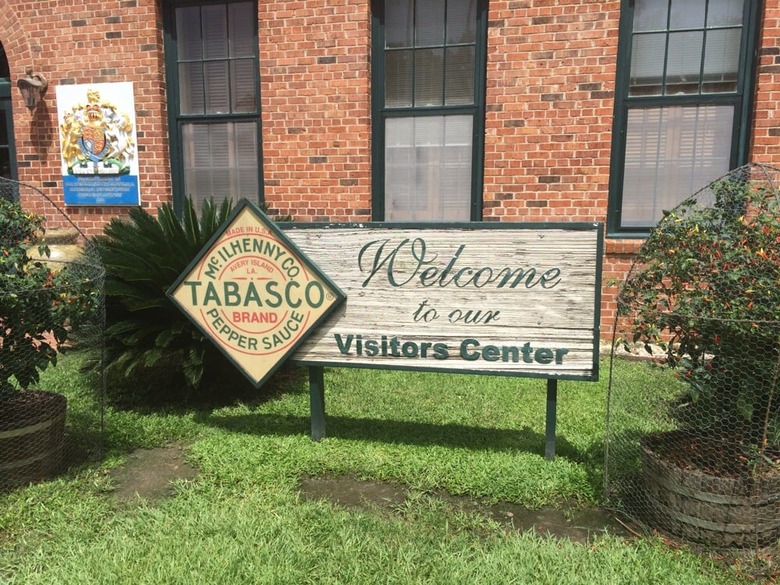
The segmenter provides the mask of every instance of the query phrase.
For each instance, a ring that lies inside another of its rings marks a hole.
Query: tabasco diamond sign
[[[258,388],[300,344],[346,297],[252,202],[242,200],[222,227],[168,291],[169,297],[221,350]]]

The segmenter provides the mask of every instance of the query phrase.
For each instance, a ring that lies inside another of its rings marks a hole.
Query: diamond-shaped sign
[[[343,292],[324,275],[273,223],[259,208],[244,199],[236,207],[230,217],[168,291],[168,296],[219,348],[258,387],[266,380],[316,327],[346,298]]]

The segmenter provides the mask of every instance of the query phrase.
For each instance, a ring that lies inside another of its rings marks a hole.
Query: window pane
[[[180,63],[178,69],[179,76],[180,112],[183,114],[202,114],[205,112],[204,79],[201,62],[193,63]]]
[[[662,32],[642,34],[633,31],[629,96],[678,95],[705,93],[731,93],[736,92],[742,28],[738,26],[727,27],[720,23],[721,28],[705,30],[703,20],[697,15],[704,15],[705,6],[702,0],[689,0],[683,3],[672,2],[672,26],[689,26],[700,29],[666,33]],[[742,1],[721,0],[712,3],[709,15],[710,22],[727,22],[741,19]],[[663,90],[659,87],[659,81],[666,66],[666,77]]]
[[[431,220],[467,221],[470,217],[473,116],[447,116],[392,118],[386,120],[385,181],[385,220],[392,221]]]
[[[202,6],[204,57],[205,59],[224,58],[228,58],[228,43],[227,14],[225,5],[218,5],[210,6]]]
[[[413,103],[414,52],[410,50],[386,51],[385,56],[385,107],[411,107]]]
[[[702,51],[705,34],[701,31],[694,32],[670,33],[667,60],[666,94],[694,94],[699,92],[700,71],[702,60]]]
[[[708,26],[718,26],[741,25],[743,18],[743,12],[744,0],[710,0],[707,21],[708,19]]]
[[[443,104],[444,82],[444,54],[443,49],[423,49],[415,51],[415,67],[414,106],[434,106]]]
[[[470,211],[469,206],[471,187],[472,151],[472,136],[473,118],[469,116],[451,116],[444,119],[445,125],[445,138],[443,156],[444,165],[440,190],[439,215],[442,219],[451,221],[466,220],[470,219]]]
[[[708,93],[717,92],[734,92],[737,88],[737,77],[740,49],[741,29],[722,29],[709,31],[706,38],[706,47],[704,65],[704,82],[703,91]]]
[[[231,162],[230,141],[229,136],[232,124],[228,123],[216,124],[200,125],[202,131],[207,132],[208,152],[208,159],[213,175],[229,168]],[[216,192],[229,192],[229,186],[221,183],[216,183],[212,186]],[[206,156],[206,151],[204,150],[199,161],[202,165],[206,162],[203,157]]]
[[[446,40],[447,44],[453,44],[476,43],[476,17],[477,3],[471,0],[449,0],[447,7],[447,17],[446,28],[447,26]]]
[[[668,0],[635,0],[634,23],[633,29],[635,32],[652,31],[659,31],[667,29],[668,13]]]
[[[206,112],[210,114],[219,113],[229,113],[229,89],[228,64],[226,61],[204,62],[206,81]]]
[[[630,95],[660,95],[662,91],[662,85],[666,47],[666,34],[660,33],[638,35],[634,36],[631,56],[630,77]]]
[[[417,0],[416,5],[416,46],[421,47],[421,46],[444,45],[445,17],[445,0]]]
[[[12,178],[11,175],[11,164],[10,149],[6,147],[0,147],[0,177],[8,178],[8,179]]]
[[[254,28],[257,21],[257,16],[253,11],[253,3],[249,2],[242,2],[228,4],[228,11],[230,30],[229,38],[230,46],[230,57],[253,57],[257,46],[255,38]]]
[[[402,207],[409,216],[405,219],[416,219],[413,209],[415,204],[415,179],[414,118],[395,118],[386,120],[385,129],[385,220],[391,220],[400,218]]]
[[[481,68],[477,60],[477,17],[485,2],[478,0],[401,0],[380,2],[385,14],[384,27],[378,32],[385,34],[384,67],[384,108],[408,108],[413,115],[394,117],[392,112],[381,112],[377,138],[384,138],[385,165],[376,165],[383,170],[385,221],[443,221],[468,221],[471,216],[473,163],[473,130],[477,99],[475,94],[476,74]],[[457,114],[448,114],[448,108],[457,108]],[[432,109],[437,115],[422,115]],[[403,51],[390,49],[403,46]]]
[[[198,208],[208,197],[220,200],[245,196],[256,199],[259,193],[261,163],[258,144],[259,104],[257,98],[258,72],[257,43],[257,3],[252,1],[223,1],[205,0],[197,6],[175,8],[178,66],[175,70],[179,92],[178,110],[171,104],[178,116],[178,127],[180,139],[181,167],[177,170],[183,178],[184,192],[178,195],[191,196]],[[176,0],[182,4],[194,4],[189,0]],[[232,114],[241,114],[240,121],[236,121]]]
[[[8,106],[0,109],[0,177],[11,178],[11,166],[12,162],[10,154],[8,123],[11,113],[10,106],[10,102]]]
[[[445,105],[461,105],[474,103],[474,91],[475,51],[474,46],[449,48],[446,51],[446,74],[445,97]]]
[[[2,43],[0,43],[0,78],[10,79],[11,75],[6,53]]]
[[[475,48],[477,4],[472,0],[418,0],[413,4],[405,2],[387,4],[386,46],[401,46],[406,40],[401,33],[407,34],[407,23],[416,34],[416,46],[407,50],[385,50],[385,107],[424,107],[448,105],[465,105],[474,103]],[[445,43],[445,28],[448,42],[472,43],[466,46],[443,48],[439,46]],[[409,18],[410,7],[414,8],[415,19],[410,23],[401,22],[401,17]]]
[[[661,219],[663,210],[670,209],[708,183],[729,171],[734,107],[730,105],[722,106],[708,105],[631,109],[628,116],[621,216],[621,227],[651,227]]]
[[[703,28],[705,19],[706,0],[673,0],[671,4],[670,25],[670,30],[675,30],[693,28]]]
[[[232,82],[231,103],[231,111],[237,113],[247,113],[256,111],[256,100],[254,60],[240,60],[231,62],[231,78]]]
[[[218,200],[229,198],[236,200],[243,196],[256,198],[258,192],[257,129],[255,122],[243,122],[241,123],[197,124],[186,123],[182,125],[185,195],[192,197],[198,207],[207,199],[212,197]]]
[[[202,58],[201,31],[200,28],[200,7],[176,8],[177,55],[180,61],[199,59]]]
[[[414,21],[413,0],[398,0],[387,4],[385,18],[385,45],[389,48],[399,48],[412,47]]]
[[[237,147],[237,158],[240,162],[240,166],[244,167],[249,166],[255,166],[257,161],[257,144],[256,123],[236,123],[231,126],[235,134]]]
[[[9,110],[4,106],[0,111],[0,147],[9,147],[8,119]]]
[[[259,194],[257,161],[258,161],[256,124],[252,123],[239,123],[233,125],[236,149],[237,168],[233,176],[234,184],[232,188],[237,197],[245,197],[256,200]]]

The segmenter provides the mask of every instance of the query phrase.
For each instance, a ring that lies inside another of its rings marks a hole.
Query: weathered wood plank
[[[369,224],[363,226],[282,224],[285,235],[345,293],[348,299],[294,352],[292,359],[307,364],[456,371],[527,376],[595,379],[597,374],[602,229],[600,224],[474,224],[463,227],[410,227]]]

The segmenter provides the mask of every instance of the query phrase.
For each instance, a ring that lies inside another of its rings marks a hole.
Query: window
[[[372,66],[373,108],[373,214],[375,220],[396,221],[464,221],[481,218],[481,204],[486,26],[486,0],[389,0],[373,2],[374,41]]]
[[[662,218],[663,213],[728,171],[746,162],[748,123],[753,64],[752,59],[757,20],[757,0],[624,0],[620,26],[620,39],[610,197],[609,227],[613,234],[638,234],[646,232]]]
[[[209,197],[217,200],[246,198],[262,202],[259,89],[258,70],[257,4],[253,1],[189,1],[179,0],[172,3],[167,23],[166,47],[174,193],[175,202],[180,206],[184,197],[191,197],[198,208]]]
[[[11,179],[17,179],[17,170],[14,144],[11,89],[12,89],[9,66],[4,47],[0,43],[0,177]]]

